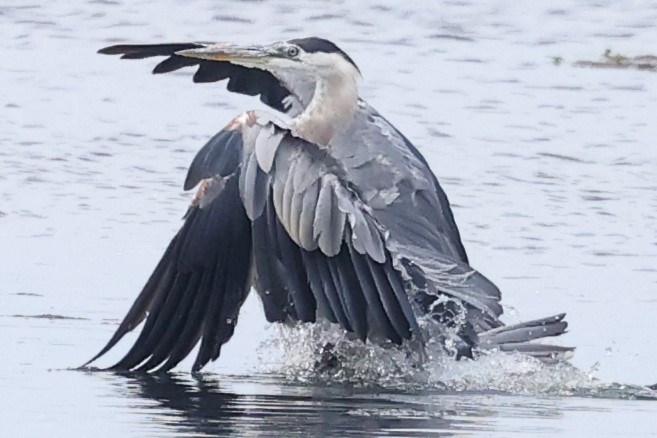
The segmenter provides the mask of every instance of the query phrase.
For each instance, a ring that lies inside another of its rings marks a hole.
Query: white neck
[[[324,147],[328,146],[334,135],[347,127],[357,106],[358,94],[357,82],[358,72],[350,65],[345,65],[318,77],[313,98],[303,112],[292,120],[292,131],[295,135]]]

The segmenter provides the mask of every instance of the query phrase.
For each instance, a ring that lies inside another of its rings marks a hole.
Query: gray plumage
[[[311,38],[244,48],[223,44],[186,43],[182,44],[112,46],[100,51],[133,59],[168,55],[154,70],[156,74],[198,65],[194,82],[228,81],[228,90],[261,97],[262,102],[281,112],[274,115],[252,110],[237,117],[201,149],[193,161],[184,184],[185,190],[200,186],[184,224],[113,338],[93,360],[111,349],[121,337],[145,319],[144,329],[131,350],[113,369],[170,370],[200,341],[201,345],[194,370],[219,357],[221,346],[231,338],[241,305],[251,285],[259,292],[269,322],[312,322],[324,318],[363,340],[399,344],[409,339],[422,346],[426,340],[418,321],[427,317],[459,338],[459,355],[472,356],[472,348],[497,348],[530,354],[544,360],[564,355],[573,349],[535,344],[529,341],[563,333],[567,326],[561,315],[506,327],[501,321],[500,292],[494,284],[470,266],[447,198],[421,153],[396,129],[357,94],[358,69],[351,58],[329,41]]]

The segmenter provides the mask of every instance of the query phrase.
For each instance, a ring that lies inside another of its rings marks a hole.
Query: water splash
[[[303,324],[293,327],[276,326],[278,333],[259,347],[261,359],[255,372],[279,375],[292,382],[328,385],[350,385],[358,387],[379,387],[400,391],[431,390],[452,392],[501,393],[547,396],[568,396],[625,399],[644,399],[657,400],[657,391],[641,386],[602,382],[595,377],[595,367],[587,372],[581,370],[566,362],[549,365],[529,356],[491,351],[482,353],[478,359],[457,361],[444,352],[444,347],[429,342],[423,362],[415,351],[406,346],[365,344],[357,339],[352,339],[343,331],[328,323]],[[335,362],[326,363],[327,351],[330,357],[335,357]]]

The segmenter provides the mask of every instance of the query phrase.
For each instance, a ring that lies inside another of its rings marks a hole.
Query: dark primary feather
[[[240,308],[248,293],[251,256],[250,240],[251,226],[239,196],[238,179],[239,161],[232,160],[232,169],[226,166],[242,147],[240,133],[222,132],[211,140],[199,153],[190,168],[187,183],[197,182],[211,175],[226,175],[222,188],[212,201],[203,207],[195,206],[190,208],[182,228],[173,239],[141,293],[109,342],[90,362],[105,354],[127,333],[146,320],[138,338],[127,354],[110,369],[116,370],[169,370],[185,358],[200,340],[201,344],[193,370],[197,370],[218,357],[222,346],[232,336]]]
[[[172,43],[170,44],[136,45],[114,45],[99,50],[100,54],[115,55],[122,55],[121,59],[140,59],[161,56],[167,57],[154,68],[153,73],[157,74],[172,72],[186,67],[199,66],[192,80],[200,83],[221,81],[228,79],[227,87],[228,91],[253,96],[260,95],[260,100],[267,105],[284,113],[287,109],[283,101],[290,93],[273,75],[264,70],[252,69],[236,65],[223,61],[212,61],[197,59],[175,55],[179,51],[204,47],[208,44],[200,43]]]
[[[293,320],[304,322],[315,322],[316,316],[316,301],[310,290],[305,273],[295,268],[301,265],[301,251],[291,240],[281,225],[273,209],[273,205],[270,201],[263,214],[267,227],[265,236],[257,236],[266,239],[267,245],[263,251],[255,254],[258,259],[267,259],[269,267],[266,272],[271,276],[267,276],[264,271],[259,277],[263,280],[267,280],[280,286],[270,288],[269,292],[275,294],[283,294],[287,297],[286,302],[286,311]]]
[[[169,56],[176,52],[190,49],[201,48],[205,45],[196,43],[167,43],[163,44],[152,44],[140,45],[136,44],[118,45],[109,46],[98,50],[98,53],[110,55],[122,55],[122,58],[127,59],[140,59],[157,56]]]
[[[368,311],[371,318],[375,325],[375,329],[381,334],[384,339],[388,339],[396,344],[401,344],[402,340],[410,337],[409,327],[404,324],[399,324],[399,321],[403,321],[401,314],[394,304],[394,300],[389,295],[389,289],[386,288],[378,289],[374,277],[379,277],[372,269],[365,256],[358,253],[351,247],[348,247],[348,253],[353,264],[353,271],[358,282],[355,286],[361,290],[367,304]],[[375,269],[385,269],[385,267],[379,267],[375,265]],[[389,306],[391,302],[394,306]]]

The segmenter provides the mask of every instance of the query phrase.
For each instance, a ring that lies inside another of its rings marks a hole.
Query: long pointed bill
[[[192,58],[214,61],[223,61],[249,67],[256,67],[265,64],[272,55],[268,47],[264,46],[240,46],[222,43],[218,43],[199,48],[183,50],[176,52],[176,55]]]

